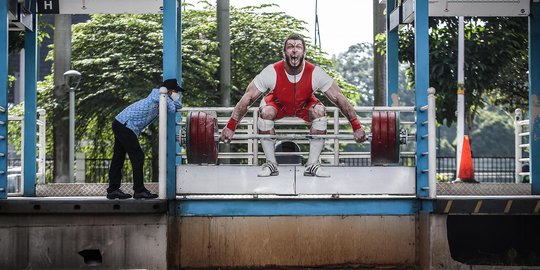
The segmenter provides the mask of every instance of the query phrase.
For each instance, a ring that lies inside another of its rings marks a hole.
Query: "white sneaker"
[[[264,177],[275,176],[279,175],[279,170],[278,172],[277,164],[270,161],[268,161],[262,165],[261,170],[258,174],[258,177]]]
[[[318,162],[311,164],[306,164],[306,168],[304,172],[304,176],[319,177],[330,177],[330,174],[328,173],[322,168],[320,163]]]

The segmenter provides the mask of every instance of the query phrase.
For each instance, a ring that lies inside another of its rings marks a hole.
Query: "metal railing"
[[[523,120],[522,112],[521,109],[515,109],[515,119],[514,123],[515,129],[515,176],[514,178],[516,183],[527,182],[531,182],[529,169],[530,163],[530,159],[529,155],[530,151],[530,131],[529,120]]]
[[[85,183],[108,183],[108,175],[111,159],[95,158],[96,159],[89,158],[85,158]],[[123,168],[122,175],[122,183],[129,183],[133,182],[132,168],[130,163],[127,158]],[[143,179],[147,182],[152,182],[153,171],[152,164],[152,159],[145,159],[144,167],[143,174],[144,172]]]
[[[475,180],[479,182],[494,183],[514,183],[515,166],[514,157],[472,157]],[[437,157],[437,170],[438,180],[441,182],[447,182],[456,179],[456,157],[452,156],[453,157]]]
[[[87,158],[81,161],[83,161],[85,165],[85,174],[84,183],[108,183],[108,173],[111,160],[110,158]],[[122,183],[133,183],[132,169],[131,164],[127,158],[122,171]],[[145,159],[144,168],[144,173],[143,177],[145,182],[154,182],[158,179],[153,179],[152,159]],[[46,162],[46,170],[45,183],[53,183],[54,181],[53,177],[54,163],[52,159],[48,159]],[[15,168],[14,171],[19,172],[22,161],[18,159],[8,159],[8,168]],[[10,186],[10,190],[14,190],[16,186]],[[20,174],[13,174],[12,176],[20,177]]]
[[[475,169],[475,176],[477,181],[482,182],[513,183],[514,179],[514,157],[473,157],[473,162]],[[111,159],[103,158],[96,159],[88,158],[84,160],[86,168],[85,179],[85,183],[108,183],[108,170]],[[441,182],[445,182],[455,179],[456,165],[456,157],[436,157],[437,176]],[[356,167],[371,166],[370,158],[341,158],[339,166],[349,166]],[[154,182],[158,179],[152,179],[153,169],[151,165],[153,159],[146,159],[144,168],[144,178],[145,182]],[[127,159],[123,172],[123,183],[132,183],[132,171],[130,163]],[[415,157],[401,157],[400,161],[400,165],[405,166],[414,166],[415,161]],[[21,159],[8,159],[8,166],[9,168],[19,167],[21,163]],[[52,160],[47,160],[47,172],[52,172],[53,168]],[[51,173],[48,173],[46,180],[47,184],[53,182]]]
[[[46,173],[46,111],[43,109],[37,109],[38,116],[36,124],[37,126],[37,141],[36,139],[37,155],[36,159],[37,167],[36,179],[38,183],[43,184],[45,183]],[[8,182],[11,181],[11,183],[8,183],[9,188],[8,192],[12,195],[22,194],[22,190],[24,178],[24,162],[20,162],[19,166],[8,166]],[[21,152],[20,150],[21,161],[24,161],[24,120],[24,116],[8,116],[8,121],[20,123],[21,145]]]

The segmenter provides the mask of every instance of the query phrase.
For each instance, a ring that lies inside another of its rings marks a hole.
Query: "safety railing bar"
[[[300,125],[307,124],[303,120],[299,119],[291,118],[286,118],[284,119],[280,119],[275,121],[275,125]],[[254,123],[250,118],[252,117],[244,117],[238,124],[238,126],[251,125]],[[228,123],[229,117],[217,117],[217,121],[218,125],[224,126]],[[370,126],[372,121],[370,118],[365,118],[359,117],[359,122],[365,126]],[[339,126],[346,126],[351,125],[349,121],[343,117],[339,117]],[[416,125],[416,122],[412,121],[400,121],[400,125]],[[328,117],[328,125],[332,125],[335,123],[333,117]],[[183,117],[181,122],[176,122],[177,125],[184,125],[186,122],[186,117]]]
[[[237,158],[242,157],[247,158],[251,158],[253,155],[253,153],[241,152],[230,152],[226,153],[219,153],[218,156],[223,157],[228,156]],[[339,153],[339,158],[352,158],[360,156],[371,156],[370,152],[343,152]],[[276,152],[275,155],[292,156],[301,155],[306,158],[309,153],[310,152]],[[399,154],[402,157],[414,157],[415,153],[413,152],[404,152]],[[321,155],[329,158],[333,158],[334,152],[322,152]],[[181,153],[182,158],[188,155],[185,153]],[[259,153],[259,156],[263,157],[265,153]],[[177,155],[181,155],[178,152]]]
[[[416,107],[412,106],[392,107],[384,106],[362,106],[358,107],[354,107],[354,110],[358,112],[362,112],[381,111],[391,111],[410,112],[414,112],[416,111]],[[334,107],[327,107],[327,109],[332,108],[336,108]]]
[[[353,107],[356,112],[361,112],[384,111],[392,111],[411,112],[415,112],[417,107],[411,106],[392,107],[384,106],[361,106],[357,107]],[[185,107],[176,111],[179,112],[203,111],[227,112],[232,112],[234,109],[234,107]],[[326,107],[326,110],[329,111],[336,109],[335,105],[334,106]],[[248,113],[258,109],[258,107],[252,107],[248,109]]]
[[[275,121],[275,125],[303,125],[307,123],[302,120],[298,119],[280,119]],[[218,117],[217,120],[218,125],[223,125],[223,126],[227,124],[229,119],[228,117]],[[253,124],[253,121],[251,121],[250,117],[246,117],[240,121],[238,125],[249,125]],[[342,118],[340,118],[339,123],[340,127],[342,125],[350,125],[349,121]],[[360,122],[365,125],[370,125],[371,123],[371,119],[364,119],[360,118]],[[334,120],[329,118],[328,123],[329,124],[334,124]],[[184,117],[181,123],[184,124],[186,120]],[[412,122],[408,122],[404,124],[413,124]]]
[[[522,137],[526,136],[530,136],[530,132],[525,132],[517,134]]]

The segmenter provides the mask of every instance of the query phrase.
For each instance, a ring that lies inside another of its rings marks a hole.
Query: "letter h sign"
[[[59,0],[38,0],[38,13],[41,14],[59,14]]]

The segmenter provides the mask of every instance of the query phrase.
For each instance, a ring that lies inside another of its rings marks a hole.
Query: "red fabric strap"
[[[239,121],[231,117],[229,121],[228,122],[226,127],[233,131],[235,131],[235,130],[237,126]]]
[[[354,131],[359,130],[357,129],[361,129],[361,125],[358,119],[359,118],[355,118],[351,120],[350,121],[351,125]]]

